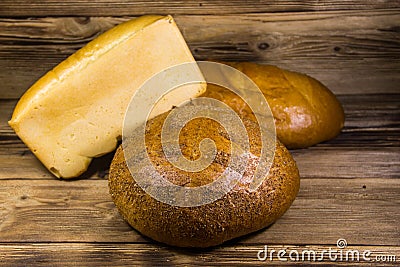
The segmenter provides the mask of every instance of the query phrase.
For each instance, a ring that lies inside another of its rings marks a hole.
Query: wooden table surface
[[[400,1],[327,0],[283,1],[171,1],[113,1],[109,0],[39,1],[1,0],[0,6],[0,266],[52,265],[101,266],[131,266],[256,265],[271,264],[276,265],[295,264],[309,266],[312,261],[281,262],[275,253],[273,260],[259,261],[256,254],[267,245],[269,250],[321,250],[337,249],[336,242],[341,238],[347,241],[347,249],[363,251],[371,249],[371,262],[362,259],[358,262],[332,261],[325,253],[324,260],[312,263],[320,265],[384,265],[395,266],[400,264],[400,26]],[[267,229],[208,250],[178,249],[156,243],[142,236],[123,221],[110,198],[107,186],[107,173],[112,154],[96,160],[81,178],[71,181],[57,180],[43,167],[7,124],[17,100],[35,80],[99,34],[117,24],[136,16],[153,13],[174,15],[196,59],[241,60],[272,64],[306,73],[322,81],[337,95],[345,108],[346,120],[344,131],[336,139],[305,149],[292,151],[302,176],[300,192],[293,205],[283,217]],[[390,262],[390,255],[396,256],[396,262]]]

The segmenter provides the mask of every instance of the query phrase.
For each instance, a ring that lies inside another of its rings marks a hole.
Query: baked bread
[[[172,17],[168,16],[147,15],[127,21],[103,33],[39,79],[21,98],[15,108],[9,124],[20,138],[51,173],[60,178],[74,178],[86,171],[93,158],[98,157],[115,150],[121,134],[125,112],[132,97],[147,79],[165,69],[182,63],[195,62],[185,41]],[[205,91],[205,87],[199,84],[183,86],[167,95],[153,111],[154,116],[170,110],[174,106],[198,96]],[[198,76],[202,76],[200,72],[195,72]]]
[[[340,103],[329,89],[315,79],[303,74],[282,69],[275,66],[244,62],[223,62],[241,71],[254,81],[263,93],[269,105],[274,116],[277,136],[284,145],[289,148],[305,148],[333,138],[339,134],[344,124],[344,112]],[[206,93],[202,96],[211,97],[222,101],[230,106],[237,112],[249,118],[254,120],[254,116],[241,98],[237,96],[228,90],[217,86],[208,85]]]
[[[248,133],[251,152],[254,156],[247,167],[242,180],[227,194],[212,203],[194,207],[182,207],[169,205],[159,201],[150,196],[138,185],[128,169],[122,145],[118,148],[111,164],[109,176],[109,189],[116,206],[127,222],[142,234],[160,242],[179,247],[206,247],[218,245],[226,241],[261,229],[271,224],[284,214],[294,200],[299,189],[299,173],[295,163],[288,150],[277,140],[276,149],[272,165],[267,176],[260,186],[254,191],[249,191],[249,183],[251,183],[255,166],[252,162],[258,160],[261,149],[260,133],[256,123],[244,118],[244,124]],[[145,135],[147,151],[150,158],[157,171],[175,185],[194,187],[205,185],[215,180],[225,168],[230,155],[230,141],[223,127],[213,120],[206,118],[197,118],[189,122],[180,132],[179,143],[183,155],[191,160],[196,160],[199,156],[199,143],[206,137],[212,139],[216,143],[217,153],[215,159],[207,168],[200,172],[186,172],[176,168],[169,163],[163,154],[160,136],[160,132],[167,114],[161,114],[148,122]]]

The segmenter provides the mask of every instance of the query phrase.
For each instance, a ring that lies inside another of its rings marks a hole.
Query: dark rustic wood
[[[4,17],[17,16],[113,16],[125,16],[151,14],[219,14],[217,15],[269,12],[307,11],[348,10],[362,10],[400,7],[399,1],[394,0],[372,1],[355,0],[351,1],[341,0],[338,1],[326,0],[321,1],[311,0],[300,1],[274,0],[249,1],[235,0],[228,1],[220,0],[208,0],[198,1],[194,0],[184,1],[153,1],[149,0],[135,1],[126,1],[122,0],[116,1],[104,0],[86,1],[82,0],[64,1],[42,0],[44,1],[32,0],[28,1],[24,0],[4,0],[0,2],[0,16]]]
[[[400,33],[399,29],[400,9],[385,10],[345,11],[333,11],[317,13],[304,12],[294,13],[230,15],[222,16],[176,16],[177,22],[195,57],[200,60],[212,59],[217,60],[248,60],[271,64],[306,73],[322,81],[337,94],[399,93],[400,79],[398,72],[400,65]],[[98,17],[85,18],[79,17],[46,17],[42,18],[0,19],[0,78],[2,82],[0,98],[17,98],[37,79],[68,56],[104,31],[130,18]]]

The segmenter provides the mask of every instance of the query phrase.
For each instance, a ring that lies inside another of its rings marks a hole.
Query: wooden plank
[[[340,97],[340,101],[344,104],[346,115],[346,122],[344,132],[335,139],[307,149],[291,151],[303,177],[349,178],[356,177],[376,177],[389,178],[398,177],[400,166],[400,155],[398,147],[400,146],[400,95],[379,95],[369,96],[349,95]],[[15,100],[0,100],[0,179],[22,178],[27,179],[54,179],[52,175],[48,172],[29,150],[16,136],[6,123],[16,102]],[[79,178],[89,178],[102,179],[106,177],[113,153],[95,160],[88,171]]]
[[[367,177],[398,178],[400,169],[400,155],[398,147],[372,148],[360,148],[356,147],[350,148],[320,148],[318,146],[304,150],[293,150],[292,154],[297,163],[301,177],[327,177],[342,178]]]
[[[338,178],[355,178],[366,177],[373,178],[377,177],[384,178],[398,178],[400,171],[400,158],[399,147],[361,147],[355,146],[351,147],[331,145],[322,144],[311,148],[299,150],[293,150],[292,155],[296,161],[302,177],[322,177],[329,180],[331,177]],[[0,157],[0,180],[15,179],[54,179],[54,177],[49,173],[29,150],[21,144],[19,150],[22,152],[16,152],[17,148],[2,150]],[[88,171],[78,178],[85,179],[90,178],[103,179],[107,176],[109,166],[113,156],[113,152],[104,156],[94,160],[90,166]]]
[[[349,129],[345,128],[341,134],[332,140],[318,144],[317,147],[367,147],[400,147],[400,132],[398,128],[391,129],[379,131],[374,127],[372,131],[368,130],[365,131],[357,129]]]
[[[167,247],[162,245],[136,244],[117,244],[65,243],[48,244],[43,243],[30,243],[26,244],[0,244],[0,266],[97,266],[103,266],[106,261],[107,266],[257,266],[271,264],[275,266],[288,266],[289,262],[298,266],[343,266],[349,264],[353,266],[394,266],[399,261],[400,247],[372,246],[366,246],[352,245],[342,250],[342,259],[335,243],[328,245],[311,245],[295,246],[290,244],[284,245],[267,245],[268,252],[274,251],[272,259],[268,258],[264,261],[258,260],[257,255],[260,250],[264,249],[264,246],[256,245],[224,246],[211,249],[186,249]],[[288,254],[293,250],[299,251],[299,261],[291,261]],[[316,261],[309,261],[307,251],[316,251]],[[359,252],[359,260],[348,254],[346,262],[346,253],[350,253],[351,250]],[[277,253],[280,249],[287,252],[283,257],[286,261],[278,259]],[[362,256],[364,252],[370,250],[371,254],[364,260]],[[334,251],[331,256],[326,252],[329,248]],[[392,255],[398,256],[393,260],[388,257]],[[305,260],[301,260],[303,251]],[[332,261],[336,254],[338,259]]]
[[[400,246],[400,231],[398,222],[400,218],[400,179],[373,179],[369,178],[333,179],[303,179],[298,197],[287,213],[274,224],[266,229],[231,242],[233,244],[306,244],[334,244],[338,238],[346,238],[350,244]],[[143,237],[126,224],[116,210],[109,194],[106,180],[84,180],[68,182],[55,180],[38,181],[2,180],[0,190],[0,242],[136,242],[147,243],[152,241]]]
[[[0,180],[17,179],[26,179],[30,180],[41,179],[49,179],[53,180],[56,179],[43,165],[22,142],[18,140],[17,142],[21,152],[16,152],[16,149],[2,148],[0,158]],[[82,179],[103,179],[107,177],[109,169],[114,153],[113,152],[99,158],[94,159],[85,173],[76,178],[77,180]],[[9,142],[15,142],[14,140]],[[20,153],[18,154],[12,154],[14,153]]]
[[[345,131],[352,132],[356,132],[360,130],[368,131],[381,130],[397,130],[400,126],[400,94],[396,94],[382,95],[378,94],[372,95],[367,95],[361,94],[353,97],[348,95],[338,96],[339,101],[342,103],[345,113]]]
[[[176,20],[194,55],[198,59],[256,61],[262,63],[274,64],[286,68],[306,73],[322,81],[337,94],[399,93],[400,79],[398,72],[400,65],[400,39],[399,33],[400,9],[387,10],[343,11],[336,11],[309,13],[265,13],[218,16],[211,15],[203,16],[176,16]],[[83,18],[69,17],[45,18],[0,19],[0,66],[2,70],[0,77],[2,84],[0,98],[17,98],[36,80],[47,71],[102,32],[129,18],[102,17]]]
[[[64,2],[51,0],[37,1],[11,0],[4,0],[0,2],[0,16],[6,17],[17,16],[112,16],[116,14],[124,16],[151,14],[237,14],[256,12],[309,11],[344,10],[358,10],[388,8],[393,8],[400,7],[399,2],[395,0],[373,1],[367,1],[358,0],[348,1],[342,0],[338,1],[326,0],[322,1],[306,0],[302,1],[298,0],[293,1],[279,0],[243,1],[237,0],[225,1],[219,0],[215,1],[209,0],[198,1],[194,0],[180,1],[153,1],[149,0],[133,1],[117,1],[101,0],[89,1],[77,0]]]
[[[8,100],[0,99],[0,138],[4,138],[6,136],[15,136],[15,134],[11,128],[7,123],[11,118],[12,113],[17,102],[16,100]],[[0,140],[4,140],[5,139],[0,139]]]
[[[338,98],[342,104],[346,115],[345,126],[343,132],[349,135],[361,132],[365,133],[377,131],[389,131],[387,136],[393,136],[397,136],[396,131],[400,130],[400,94],[377,94],[373,95],[339,95]],[[11,117],[14,108],[18,100],[10,99],[0,99],[0,137],[15,137],[15,134],[12,129],[8,126],[7,122]],[[393,131],[392,135],[389,133]],[[371,136],[373,137],[373,132]]]
[[[388,132],[371,132],[343,133],[335,139],[318,145],[308,149],[296,150],[292,150],[292,154],[296,161],[302,177],[324,177],[329,178],[334,177],[341,178],[364,177],[381,177],[389,178],[398,177],[400,169],[400,155],[399,151],[400,137],[399,131],[395,130],[389,134]],[[19,139],[12,139],[0,138],[0,179],[55,179]],[[93,161],[88,170],[79,179],[88,178],[102,179],[107,176],[109,167],[114,153],[110,153]]]

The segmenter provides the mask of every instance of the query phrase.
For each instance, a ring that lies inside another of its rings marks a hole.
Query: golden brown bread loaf
[[[282,143],[289,148],[305,148],[333,138],[339,134],[344,124],[344,114],[342,106],[331,91],[318,81],[304,74],[281,69],[275,66],[244,62],[223,62],[241,71],[254,81],[261,90],[270,106],[275,120],[277,136]],[[211,97],[222,101],[229,105],[236,111],[254,120],[250,110],[240,98],[231,92],[218,86],[208,85],[208,89],[203,96]]]
[[[126,163],[122,146],[118,148],[111,164],[109,178],[109,187],[111,195],[119,211],[130,225],[143,234],[157,241],[180,247],[206,247],[218,245],[226,241],[261,229],[269,225],[279,218],[289,207],[294,200],[299,188],[299,173],[295,163],[289,152],[278,140],[272,166],[265,180],[255,191],[250,191],[249,188],[254,170],[254,164],[249,164],[244,174],[244,179],[223,197],[209,204],[195,207],[181,207],[165,204],[151,197],[138,185],[131,175]],[[181,130],[179,142],[183,155],[192,161],[199,157],[199,143],[206,137],[214,140],[218,152],[213,163],[202,172],[190,173],[177,169],[168,162],[163,154],[160,133],[166,114],[162,114],[149,121],[146,130],[146,145],[149,156],[158,172],[170,181],[178,185],[192,187],[204,185],[215,180],[225,168],[230,155],[230,142],[223,127],[214,121],[206,118],[198,118],[191,121]],[[261,149],[260,133],[256,123],[244,118],[244,124],[249,135],[250,151],[254,156],[253,160],[258,160]]]

